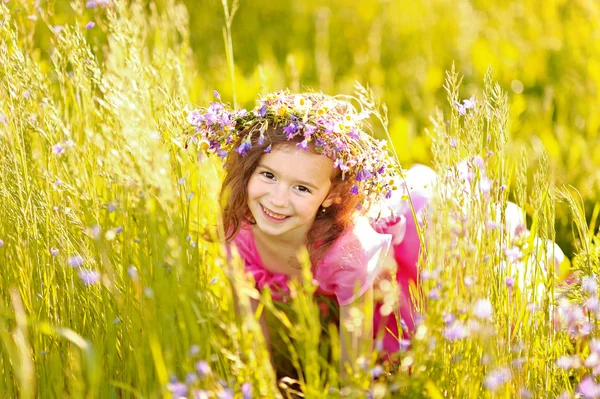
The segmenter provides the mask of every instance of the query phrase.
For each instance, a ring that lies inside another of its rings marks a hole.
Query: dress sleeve
[[[391,234],[379,234],[373,228],[366,217],[359,217],[351,228],[345,231],[332,245],[316,269],[315,276],[321,290],[328,294],[334,294],[340,306],[348,305],[365,293],[379,274],[383,265],[392,238]]]

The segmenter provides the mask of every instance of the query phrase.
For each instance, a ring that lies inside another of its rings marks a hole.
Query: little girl
[[[314,278],[318,284],[317,293],[334,298],[340,308],[340,328],[346,325],[351,317],[353,306],[363,305],[373,301],[373,286],[395,275],[400,292],[395,302],[399,310],[392,312],[391,304],[376,301],[372,320],[364,320],[364,330],[376,340],[376,346],[384,353],[398,352],[402,338],[409,338],[414,325],[413,305],[408,286],[416,284],[420,244],[412,208],[419,215],[426,203],[426,194],[414,190],[410,193],[411,207],[405,190],[399,190],[398,169],[388,155],[385,141],[377,141],[363,130],[363,120],[369,116],[369,111],[358,112],[348,101],[320,94],[294,94],[279,92],[261,98],[253,111],[232,110],[220,102],[211,103],[208,108],[190,113],[189,120],[195,127],[194,140],[225,159],[226,174],[222,187],[223,219],[227,242],[233,242],[259,289],[270,288],[276,300],[286,301],[289,295],[288,282],[295,277],[300,279],[301,267],[297,257],[299,249],[308,248]],[[352,333],[342,334],[341,360],[352,363],[358,353],[351,353]],[[262,319],[265,338],[269,341],[268,327]]]

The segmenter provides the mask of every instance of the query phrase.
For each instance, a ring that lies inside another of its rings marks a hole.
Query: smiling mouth
[[[279,220],[283,220],[289,217],[289,216],[278,214],[273,212],[269,210],[261,204],[261,207],[264,213],[271,218]]]

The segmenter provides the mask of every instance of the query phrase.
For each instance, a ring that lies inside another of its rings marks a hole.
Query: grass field
[[[147,398],[162,397],[225,398],[276,397],[545,398],[600,397],[599,273],[600,132],[600,4],[595,1],[479,1],[353,2],[340,0],[224,3],[187,1],[61,1],[3,0],[0,7],[0,397]],[[421,265],[420,316],[412,343],[392,364],[360,359],[361,367],[342,388],[339,383],[337,325],[323,318],[311,284],[297,283],[294,300],[284,306],[273,303],[268,292],[258,293],[244,275],[241,261],[227,262],[218,231],[218,192],[222,175],[221,161],[186,144],[188,110],[211,101],[215,88],[226,101],[251,107],[258,94],[285,88],[299,90],[309,87],[331,93],[353,94],[356,80],[370,86],[374,97],[387,105],[388,126],[372,121],[377,136],[388,130],[403,168],[417,161],[434,167],[439,176],[427,226],[428,244]],[[248,298],[258,298],[277,326],[274,336],[275,371]],[[477,105],[466,110],[462,104],[473,95]],[[234,292],[241,306],[234,311]]]

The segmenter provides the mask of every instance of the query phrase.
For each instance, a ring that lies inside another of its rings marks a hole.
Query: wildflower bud
[[[487,299],[480,299],[475,304],[473,312],[475,316],[481,319],[487,319],[491,318],[493,314],[493,310],[491,302]]]

